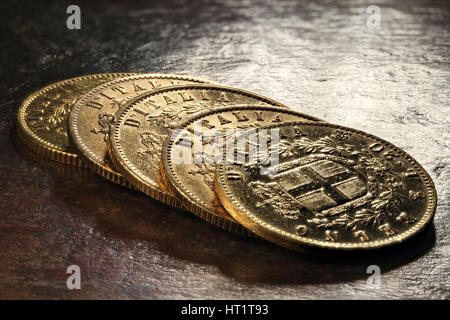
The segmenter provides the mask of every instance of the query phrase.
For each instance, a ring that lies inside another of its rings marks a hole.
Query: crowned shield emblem
[[[333,215],[365,204],[371,200],[374,196],[372,183],[363,175],[352,168],[352,166],[346,164],[347,160],[336,156],[332,156],[324,154],[313,154],[296,160],[280,164],[277,174],[269,176],[268,179],[277,184],[279,189],[288,194],[300,206],[316,214],[325,215]]]

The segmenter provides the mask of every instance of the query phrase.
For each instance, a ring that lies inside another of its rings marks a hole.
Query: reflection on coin
[[[227,230],[248,235],[249,231],[236,222],[224,209],[217,198],[214,189],[215,162],[224,144],[240,131],[272,124],[293,121],[307,121],[318,120],[304,114],[288,109],[274,107],[242,105],[217,109],[202,113],[178,126],[178,130],[165,140],[162,150],[162,175],[167,186],[179,199],[184,207],[208,222]],[[182,154],[184,158],[180,160]],[[195,140],[198,144],[194,145]]]
[[[18,110],[18,115],[17,132],[20,139],[24,143],[31,149],[46,158],[71,165],[82,166],[82,163],[76,154],[69,149],[69,141],[67,131],[69,113],[72,107],[80,96],[100,84],[122,77],[131,75],[130,73],[126,74],[113,73],[111,74],[98,74],[79,77],[58,82],[48,86],[32,94],[25,99]]]
[[[106,142],[108,138],[110,126],[115,120],[114,115],[127,101],[138,96],[164,87],[190,83],[202,83],[207,81],[194,78],[176,75],[150,74],[142,74],[118,79],[104,84],[93,89],[81,97],[75,104],[69,118],[69,130],[70,136],[83,158],[86,159],[95,172],[114,182],[126,185],[126,182],[120,174],[115,171],[109,160]]]
[[[305,245],[342,249],[375,248],[401,242],[422,230],[432,219],[436,205],[436,191],[429,175],[411,156],[384,140],[357,130],[324,123],[287,123],[268,128],[278,128],[280,132],[279,154],[280,162],[275,174],[267,175],[260,174],[261,165],[256,162],[244,164],[221,164],[217,166],[215,188],[221,203],[234,218],[246,227],[260,236],[280,245],[299,250]]]
[[[166,88],[151,93],[128,103],[116,116],[116,120],[110,139],[110,154],[112,162],[120,173],[134,186],[148,195],[170,205],[177,206],[176,199],[161,189],[159,169],[161,150],[164,139],[179,123],[200,112],[234,104],[248,104],[282,106],[281,104],[270,99],[253,93],[238,89],[212,85],[191,85]]]

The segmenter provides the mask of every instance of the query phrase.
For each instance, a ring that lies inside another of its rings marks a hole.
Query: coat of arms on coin
[[[401,242],[423,229],[432,219],[436,204],[436,191],[429,175],[412,157],[386,141],[360,131],[326,123],[287,123],[263,128],[279,130],[279,142],[277,147],[280,162],[268,175],[260,172],[265,163],[259,159],[241,164],[220,164],[217,169],[215,184],[218,195],[225,208],[235,219],[260,236],[289,248],[298,249],[305,245],[344,249],[373,248]]]

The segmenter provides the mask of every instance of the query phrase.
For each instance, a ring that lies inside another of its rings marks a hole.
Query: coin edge
[[[38,97],[55,88],[65,84],[87,79],[100,78],[128,76],[131,73],[102,73],[98,74],[80,76],[56,82],[48,85],[30,94],[23,100],[18,109],[15,124],[17,134],[21,142],[33,151],[47,159],[69,165],[81,167],[87,167],[78,156],[77,154],[61,150],[59,146],[52,144],[37,136],[29,127],[26,121],[26,112],[31,103]]]
[[[234,196],[230,194],[229,190],[225,184],[223,175],[224,165],[220,164],[216,166],[215,183],[216,192],[222,204],[233,217],[242,224],[263,238],[291,249],[296,250],[302,250],[305,246],[311,246],[330,249],[335,249],[352,250],[363,249],[367,250],[380,248],[401,243],[407,240],[422,231],[428,224],[432,222],[436,210],[437,202],[437,194],[434,183],[426,170],[410,155],[405,151],[397,147],[391,143],[383,139],[359,130],[334,124],[309,122],[308,125],[333,127],[339,129],[348,130],[379,142],[397,152],[403,153],[405,157],[420,173],[421,178],[427,190],[428,199],[425,213],[417,224],[411,228],[390,240],[379,240],[372,242],[355,243],[343,242],[334,244],[326,241],[307,239],[301,240],[287,232],[271,226],[258,218],[252,220],[247,213],[248,211],[241,205],[238,206],[233,203]],[[277,125],[266,126],[265,129],[290,125],[300,125],[306,123],[298,122],[291,122]],[[284,237],[280,239],[280,234]],[[253,218],[255,216],[250,214]],[[259,221],[263,223],[256,223]]]

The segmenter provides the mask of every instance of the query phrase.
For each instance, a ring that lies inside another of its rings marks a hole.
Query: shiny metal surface
[[[76,148],[87,164],[97,173],[111,181],[115,182],[128,187],[128,182],[116,170],[109,159],[106,141],[109,139],[110,127],[115,121],[115,113],[128,101],[142,94],[168,86],[191,82],[196,83],[206,82],[206,80],[197,79],[172,75],[143,74],[117,79],[121,81],[107,83],[97,87],[80,97],[74,105],[68,121],[68,133]]]
[[[285,298],[449,298],[450,210],[449,127],[450,89],[450,11],[448,1],[380,1],[381,29],[367,29],[367,8],[372,1],[222,1],[184,1],[78,2],[82,12],[82,30],[65,29],[66,4],[59,2],[48,5],[24,1],[3,1],[0,6],[0,23],[3,35],[0,39],[0,69],[4,79],[0,83],[0,298]],[[433,225],[403,245],[362,255],[298,254],[259,240],[248,240],[213,227],[196,218],[160,205],[144,196],[94,177],[62,176],[25,157],[14,144],[12,123],[21,100],[34,91],[53,82],[85,74],[102,72],[163,72],[195,76],[257,92],[289,106],[331,122],[360,129],[385,139],[409,153],[430,173],[438,192],[438,203]],[[82,290],[66,290],[66,267],[78,264],[83,272]],[[380,265],[382,281],[380,290],[367,287],[368,265]]]
[[[160,185],[170,190],[170,194],[174,195],[179,203],[189,211],[206,221],[224,229],[244,235],[254,235],[233,219],[221,204],[215,193],[214,184],[216,163],[208,163],[209,160],[217,159],[218,145],[225,142],[216,142],[215,138],[207,137],[214,130],[215,134],[222,133],[221,140],[231,139],[238,131],[232,132],[231,129],[240,130],[245,130],[275,123],[280,123],[292,121],[302,121],[307,122],[320,120],[290,109],[270,106],[260,106],[257,100],[254,105],[238,105],[222,108],[212,109],[194,116],[177,126],[178,132],[174,132],[165,139],[162,147],[160,171],[161,179]],[[200,137],[203,133],[202,149],[191,145],[187,147],[181,143],[188,132],[192,132],[192,136],[188,135],[189,141],[200,145]],[[177,161],[179,154],[185,152],[191,156],[190,161]],[[198,149],[199,149],[203,161],[199,161]],[[194,137],[194,133],[200,136]]]
[[[177,198],[161,185],[160,167],[162,146],[165,139],[183,120],[202,112],[230,105],[250,104],[276,106],[285,107],[278,102],[257,94],[234,88],[208,84],[186,84],[156,90],[139,96],[125,104],[115,115],[116,120],[112,128],[108,146],[109,155],[115,167],[134,187],[155,199],[178,208],[180,204]],[[304,114],[305,119],[314,118]]]
[[[268,130],[277,130],[280,138],[279,143],[272,143],[271,149],[278,151],[279,163],[271,164],[267,154],[258,159],[251,159],[248,150],[246,163],[222,163],[217,166],[214,182],[214,187],[221,204],[233,218],[261,237],[282,246],[303,252],[305,245],[342,250],[374,249],[404,242],[420,232],[432,221],[436,206],[436,190],[427,172],[409,155],[395,146],[372,135],[354,129],[326,123],[285,122],[262,127],[253,134],[259,141],[270,138]],[[273,169],[270,173],[260,171],[264,167]]]

